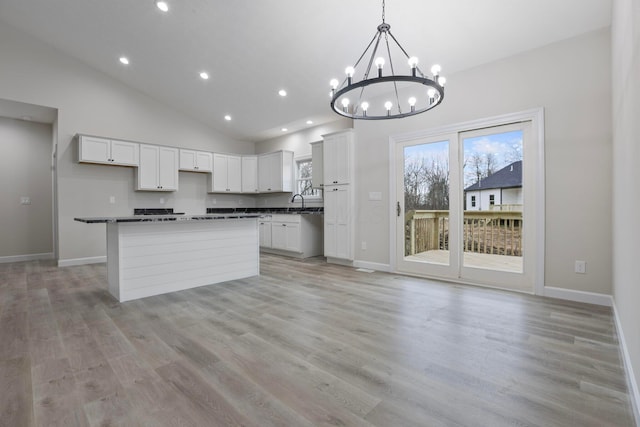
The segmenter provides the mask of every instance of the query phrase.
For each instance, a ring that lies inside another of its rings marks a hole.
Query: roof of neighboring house
[[[486,189],[505,188],[511,188],[522,187],[522,161],[516,161],[499,170],[493,174],[466,188],[465,191],[474,191]]]

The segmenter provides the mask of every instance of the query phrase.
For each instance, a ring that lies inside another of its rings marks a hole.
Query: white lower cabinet
[[[322,246],[322,215],[274,214],[269,217],[261,218],[259,222],[260,230],[260,248],[266,252],[271,252],[303,258],[320,255],[323,253]]]
[[[353,260],[351,213],[352,209],[351,192],[350,185],[339,185],[335,186],[325,186],[324,191],[324,255],[328,258],[337,258],[349,260]]]
[[[259,221],[259,235],[260,247],[264,247],[269,248],[272,246],[272,228],[271,217],[266,218],[261,218]]]
[[[300,223],[294,222],[279,222],[273,223],[272,221],[272,248],[296,252],[301,252],[301,244]]]

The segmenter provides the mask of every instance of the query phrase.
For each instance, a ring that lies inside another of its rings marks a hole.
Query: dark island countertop
[[[263,215],[280,214],[321,214],[325,213],[323,207],[307,207],[303,208],[297,207],[292,207],[288,208],[284,207],[251,207],[249,208],[207,208],[207,214],[259,214]]]
[[[100,217],[78,218],[74,218],[75,221],[87,223],[120,223],[143,222],[157,222],[180,221],[196,221],[219,220],[233,219],[256,218],[262,217],[261,215],[256,213],[234,213],[232,214],[217,214],[195,215],[140,215],[117,217]]]

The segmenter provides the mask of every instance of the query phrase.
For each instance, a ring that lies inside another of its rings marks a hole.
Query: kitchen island
[[[107,243],[107,268],[109,292],[121,302],[145,297],[259,275],[259,240],[257,214],[209,214],[195,216],[175,215],[81,218],[73,219],[89,224],[106,223]]]

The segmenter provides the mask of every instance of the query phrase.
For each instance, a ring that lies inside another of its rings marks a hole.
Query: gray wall
[[[52,169],[52,125],[0,117],[0,201],[0,257],[8,257],[41,254],[53,254]],[[32,204],[24,205],[20,203],[22,197],[29,197]]]
[[[5,24],[0,27],[0,55],[2,62],[0,69],[0,98],[50,107],[59,109],[54,138],[57,142],[57,176],[59,251],[59,260],[79,259],[105,256],[105,234],[104,225],[89,225],[76,222],[72,218],[82,216],[130,215],[135,207],[153,207],[166,206],[190,213],[203,213],[207,206],[228,206],[254,203],[251,198],[206,194],[206,175],[181,172],[179,192],[158,194],[134,191],[134,168],[77,164],[77,145],[73,135],[80,133],[117,138],[155,144],[224,152],[254,153],[254,144],[237,141],[112,79],[99,71],[85,65],[45,44]],[[115,196],[116,204],[109,204],[109,196]],[[166,200],[164,205],[159,204],[161,196]]]
[[[614,219],[613,240],[613,292],[616,309],[622,328],[635,380],[636,386],[640,383],[640,311],[638,307],[640,300],[640,281],[636,265],[638,261],[640,236],[640,228],[638,216],[640,208],[640,124],[640,3],[632,0],[614,0],[612,30],[613,86],[613,204],[612,215]],[[636,402],[640,397],[636,388]],[[638,407],[636,406],[636,416],[638,416]]]
[[[610,32],[606,29],[567,40],[448,76],[447,91],[443,104],[430,112],[401,120],[377,121],[355,121],[356,141],[357,224],[356,229],[356,259],[373,263],[390,264],[389,222],[389,183],[389,136],[542,107],[545,112],[546,216],[545,285],[575,290],[607,294],[611,293],[611,177]],[[587,260],[588,274],[574,274],[574,260]],[[370,191],[383,192],[383,202],[369,201],[367,196]],[[367,240],[367,251],[360,250],[360,243]]]

